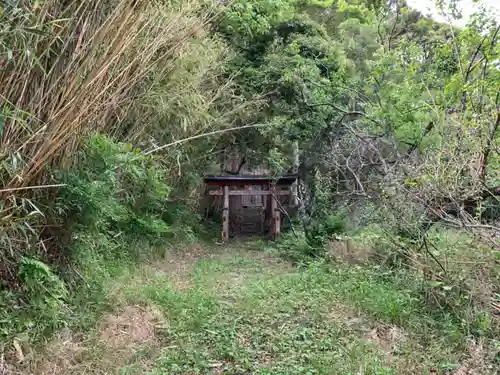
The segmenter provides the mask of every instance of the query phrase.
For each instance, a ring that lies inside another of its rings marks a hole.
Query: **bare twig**
[[[479,179],[484,185],[486,182],[488,159],[491,152],[493,143],[496,137],[496,135],[500,128],[500,111],[498,111],[497,116],[495,122],[491,128],[490,132],[488,135],[487,143],[481,156],[479,174]]]
[[[446,270],[441,263],[429,249],[428,246],[428,241],[426,236],[424,234],[423,239],[423,245],[426,251],[431,257],[439,266],[443,271],[446,275],[447,271]],[[435,247],[433,244],[429,242],[431,245],[432,246],[435,248]]]
[[[401,12],[401,8],[398,3],[397,7],[396,18],[396,19],[391,30],[388,40],[388,48],[389,52],[392,48],[391,49],[392,40],[394,36],[394,32],[399,21],[400,13]]]

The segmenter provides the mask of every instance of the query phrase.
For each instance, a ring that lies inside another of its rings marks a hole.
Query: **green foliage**
[[[204,35],[208,17],[207,2],[147,2],[139,7],[127,0],[103,0],[84,4],[79,1],[13,1],[0,4],[0,60],[2,104],[0,108],[0,208],[1,317],[2,343],[25,331],[34,342],[55,322],[72,324],[79,311],[92,312],[83,306],[90,302],[97,305],[105,300],[105,284],[139,254],[148,254],[152,242],[158,243],[165,236],[177,241],[193,234],[191,224],[198,224],[194,218],[187,224],[176,218],[162,219],[173,184],[169,167],[190,158],[183,152],[163,158],[164,166],[130,147],[129,142],[143,146],[153,137],[162,144],[223,124],[222,108],[232,99],[230,83],[221,91],[220,68],[227,48],[221,40]],[[30,258],[39,259],[54,269],[53,274],[78,283],[65,284],[69,291],[65,306],[54,292],[34,289],[38,278],[45,277],[43,284],[51,284],[48,272],[44,277],[41,266],[25,262]],[[104,137],[87,138],[92,131],[111,135],[127,143],[115,144]],[[59,191],[53,185],[63,181],[68,185]],[[79,153],[82,140],[88,140],[83,153]]]
[[[354,240],[371,245],[384,266],[340,268],[315,264],[290,278],[251,284],[239,302],[259,307],[227,306],[201,289],[184,293],[158,285],[144,292],[167,311],[173,322],[172,340],[189,344],[169,353],[160,367],[166,371],[209,371],[212,359],[233,364],[232,372],[277,373],[322,373],[339,362],[341,345],[328,340],[332,334],[347,334],[341,329],[333,328],[314,315],[328,299],[340,298],[379,320],[423,332],[433,330],[439,333],[438,345],[490,337],[496,328],[487,307],[499,277],[488,265],[494,263],[492,250],[466,235],[438,227],[421,229],[443,211],[447,222],[464,223],[463,207],[471,228],[496,225],[498,200],[484,192],[500,185],[498,111],[498,31],[483,11],[463,30],[438,24],[402,3],[375,0],[236,0],[217,7],[219,19],[208,29],[205,2],[163,6],[157,1],[131,10],[127,1],[101,2],[103,12],[96,16],[77,2],[14,2],[1,8],[0,25],[7,103],[0,110],[0,179],[9,190],[0,201],[0,245],[5,263],[19,264],[1,295],[3,336],[56,328],[65,320],[82,318],[74,307],[89,304],[88,314],[100,310],[107,301],[106,283],[166,242],[196,241],[201,231],[196,211],[202,174],[231,149],[253,157],[253,165],[265,164],[273,174],[289,170],[296,141],[299,145],[301,185],[305,208],[302,214],[303,233],[285,233],[275,245],[280,253],[302,265],[326,256],[326,245],[349,227],[366,227],[354,234]],[[35,228],[47,222],[66,229],[55,247],[71,260],[59,270],[70,283],[64,285],[56,271],[30,254],[46,245]],[[79,160],[72,168],[58,171],[55,176],[64,184],[54,210],[43,213],[23,188],[51,180],[44,167],[69,165],[69,155]],[[366,373],[391,374],[359,340],[354,340],[348,361],[338,363],[338,372],[357,373],[352,360],[360,354],[373,359]],[[150,157],[127,142],[132,141],[148,148],[215,131],[216,135],[168,147],[163,157]],[[278,352],[278,361],[264,368],[252,367],[259,353]],[[216,133],[224,128],[255,123],[268,125],[243,131]],[[255,338],[252,349],[236,343],[240,330]],[[275,324],[282,318],[290,322],[292,329],[275,332]],[[115,135],[126,144],[102,135],[86,136],[91,129]],[[308,310],[300,324],[294,313],[302,308]],[[80,153],[74,152],[77,139],[86,140]],[[336,359],[323,355],[323,349],[337,354]],[[24,82],[36,82],[31,91]],[[277,299],[287,312],[278,311]],[[68,63],[55,57],[68,55]],[[269,310],[269,317],[258,313]]]
[[[328,240],[335,236],[344,232],[346,228],[345,216],[339,215],[330,214],[325,217],[321,218],[317,223],[313,222],[313,227],[311,237],[315,238],[323,242]]]
[[[156,255],[153,247],[165,246],[168,240],[178,242],[196,238],[193,227],[199,225],[194,215],[182,205],[169,204],[168,176],[165,169],[152,157],[125,143],[119,143],[106,136],[96,135],[87,139],[74,168],[54,173],[64,185],[54,208],[58,213],[61,226],[67,229],[66,242],[57,244],[62,248],[64,259],[57,274],[45,263],[33,258],[25,257],[20,260],[18,277],[21,290],[14,292],[2,291],[0,304],[6,309],[1,314],[3,339],[8,339],[20,333],[29,334],[29,340],[39,339],[41,333],[49,333],[62,325],[83,326],[91,324],[94,318],[106,308],[109,300],[107,287],[110,280],[128,271],[139,259]]]
[[[25,340],[34,340],[65,325],[65,313],[67,309],[68,291],[64,282],[49,265],[35,258],[23,257],[20,261],[18,273],[21,290],[16,293],[2,288],[0,295],[0,320],[1,324],[0,335],[0,342],[5,342],[17,336]]]
[[[493,293],[492,286],[498,284],[500,275],[496,269],[488,266],[495,262],[495,250],[476,242],[473,236],[463,232],[438,226],[431,228],[423,242],[415,243],[414,239],[395,235],[379,226],[369,226],[358,232],[352,238],[352,250],[370,248],[373,256],[381,260],[383,264],[407,275],[408,281],[412,278],[418,287],[414,287],[414,294],[430,313],[438,315],[444,314],[456,324],[460,324],[463,331],[477,337],[490,337],[495,335],[499,328],[488,311],[490,307],[487,301]],[[477,273],[483,275],[481,279],[476,278]]]
[[[116,143],[103,136],[93,136],[88,141],[80,156],[77,168],[64,173],[60,178],[67,185],[62,189],[58,205],[58,209],[66,214],[75,224],[75,228],[92,233],[105,233],[112,237],[122,234],[129,236],[143,235],[152,238],[158,238],[169,231],[169,227],[161,218],[161,214],[166,210],[169,188],[166,183],[166,174],[155,164],[153,159],[144,155],[140,150],[133,148],[131,144]]]
[[[28,299],[42,311],[47,310],[57,310],[64,302],[67,296],[67,292],[63,282],[58,276],[54,274],[51,268],[46,264],[36,259],[30,258],[23,258],[20,263],[19,274],[22,281],[22,286]]]
[[[197,225],[196,218],[188,214],[186,208],[178,204],[172,204],[169,198],[170,188],[167,183],[169,179],[166,171],[157,160],[128,144],[116,142],[105,136],[97,135],[89,138],[79,156],[79,162],[75,169],[60,172],[60,178],[66,185],[61,191],[57,206],[64,218],[66,225],[71,231],[71,240],[66,244],[71,261],[85,280],[77,279],[71,271],[69,277],[74,294],[73,304],[77,306],[81,304],[88,305],[87,313],[91,316],[105,305],[107,300],[107,285],[110,279],[119,275],[135,264],[138,260],[156,255],[152,247],[166,246],[168,240],[178,242],[195,238],[192,226]]]
[[[257,131],[249,131],[244,142],[240,141],[237,147],[243,144],[250,148],[258,147],[263,159],[275,160],[277,155],[267,154],[264,149],[287,153],[292,140],[308,141],[322,129],[328,126],[335,113],[330,105],[342,95],[342,91],[338,86],[344,82],[345,74],[344,57],[336,42],[329,37],[323,27],[309,18],[306,13],[299,12],[300,5],[288,0],[285,5],[274,2],[272,7],[265,1],[246,1],[244,5],[234,1],[224,12],[224,16],[227,21],[223,21],[221,30],[228,42],[235,46],[238,54],[231,65],[242,93],[250,100],[264,96],[263,110],[255,113],[248,121],[253,121],[270,124],[267,129],[262,128]],[[232,22],[231,27],[239,30],[246,28],[245,17],[234,17],[235,8],[243,7],[248,18],[258,17],[258,32],[247,31],[234,34],[225,32],[226,22]]]
[[[330,214],[313,220],[308,226],[307,236],[305,232],[287,232],[283,233],[274,245],[280,254],[286,258],[298,263],[306,264],[326,255],[325,247],[329,241],[333,240],[335,236],[343,233],[346,229],[346,219],[341,215],[334,215]]]
[[[298,263],[308,263],[312,260],[324,255],[324,247],[320,245],[313,246],[303,232],[299,232],[298,235],[288,232],[282,234],[278,240],[274,245],[280,254],[286,258]]]
[[[264,36],[270,33],[274,27],[290,17],[293,12],[293,5],[291,1],[287,0],[275,1],[271,0],[241,1],[232,1],[224,11],[222,20],[219,26],[221,32],[236,40],[241,40],[257,38]]]

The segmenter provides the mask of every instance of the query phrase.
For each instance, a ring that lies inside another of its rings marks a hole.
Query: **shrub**
[[[18,336],[28,337],[32,340],[36,339],[39,335],[58,328],[64,325],[63,315],[67,306],[68,291],[62,279],[58,277],[50,266],[36,258],[22,257],[18,269],[18,279],[20,284],[17,290],[1,289],[0,294],[0,341],[8,341],[12,338]]]
[[[90,137],[80,155],[78,168],[60,174],[61,179],[67,184],[62,190],[58,203],[59,212],[64,213],[67,221],[74,230],[107,234],[111,237],[122,236],[144,236],[152,240],[169,231],[169,227],[160,217],[166,209],[169,187],[165,182],[167,177],[161,168],[156,165],[154,159],[143,154],[140,150],[133,148],[131,144],[116,143],[107,137],[99,135]]]
[[[130,262],[144,253],[167,234],[171,234],[171,228],[161,217],[167,210],[169,187],[166,183],[167,175],[154,158],[147,156],[129,144],[119,143],[103,135],[94,135],[87,139],[81,152],[76,155],[79,162],[75,168],[55,172],[55,176],[66,185],[61,190],[55,206],[47,203],[46,212],[55,217],[54,208],[59,216],[59,226],[67,232],[59,238],[67,241],[56,244],[70,260],[69,266],[63,261],[58,271],[64,272],[67,285],[49,265],[32,256],[18,256],[18,271],[0,295],[2,334],[7,339],[21,333],[28,333],[32,340],[41,333],[55,329],[89,303],[93,305],[103,303],[106,297],[105,286],[109,279],[123,271]],[[68,288],[77,288],[78,293],[68,293]],[[58,252],[52,247],[51,256]],[[42,259],[47,262],[54,260],[50,258]],[[69,309],[73,304],[77,309]]]
[[[275,245],[280,254],[286,258],[298,263],[307,263],[324,255],[324,246],[314,246],[308,239],[303,232],[293,233],[289,232],[285,232],[279,238]]]
[[[43,1],[8,1],[0,4],[0,43],[2,47],[0,126],[0,275],[0,332],[9,336],[25,330],[31,333],[35,325],[45,326],[51,313],[64,307],[60,299],[49,300],[43,292],[39,298],[30,281],[42,276],[57,278],[58,268],[49,266],[61,263],[61,248],[70,248],[70,257],[80,263],[99,265],[102,256],[111,259],[118,255],[122,258],[145,249],[149,241],[159,239],[172,229],[158,214],[165,208],[168,190],[165,174],[152,158],[146,157],[129,145],[114,143],[104,137],[91,137],[82,153],[76,152],[90,133],[96,131],[115,135],[125,140],[143,141],[159,130],[147,126],[159,124],[161,132],[177,139],[199,131],[193,127],[203,115],[207,118],[203,126],[213,120],[206,113],[206,97],[212,102],[219,88],[216,73],[206,74],[225,51],[225,46],[216,39],[208,41],[218,48],[206,48],[207,37],[199,33],[207,26],[210,15],[204,0],[182,4],[166,2],[133,2],[126,0],[101,0],[93,2],[47,0]],[[53,202],[57,193],[53,171],[73,166],[76,157],[79,162],[73,171],[55,173],[67,186],[61,190],[55,211]],[[189,84],[170,83],[181,67],[187,65],[186,55],[190,56]],[[185,114],[170,104],[178,102],[181,95],[183,108],[196,108],[196,118],[179,126]],[[163,115],[166,108],[178,117]],[[60,226],[64,228],[66,236],[57,231]],[[191,90],[177,90],[181,87],[195,87]],[[199,54],[203,47],[208,52]],[[160,116],[168,121],[157,121]]]
[[[37,311],[43,319],[47,321],[51,327],[55,328],[58,323],[58,319],[61,314],[61,310],[64,306],[68,296],[66,288],[63,281],[53,272],[52,268],[40,260],[33,258],[24,257],[21,261],[19,269],[19,275],[22,281],[22,286],[25,298],[29,303],[31,309]]]
[[[346,224],[345,217],[339,214],[329,214],[313,221],[312,229],[311,229],[309,237],[311,242],[312,241],[319,244],[323,244],[334,236],[340,234],[344,232],[346,228]]]

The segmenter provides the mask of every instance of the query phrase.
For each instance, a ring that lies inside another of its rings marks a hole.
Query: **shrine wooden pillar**
[[[278,192],[274,184],[270,187],[271,189],[271,222],[272,234],[275,238],[280,236],[281,219],[281,215],[280,210],[278,207]]]
[[[227,185],[223,187],[223,198],[222,219],[222,226],[221,239],[223,242],[227,242],[229,238],[229,185],[228,187]]]

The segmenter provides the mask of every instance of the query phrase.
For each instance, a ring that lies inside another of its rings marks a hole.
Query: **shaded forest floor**
[[[103,316],[93,329],[83,334],[63,330],[47,344],[41,353],[25,354],[24,367],[9,372],[40,375],[85,374],[340,374],[386,375],[395,374],[494,374],[489,358],[492,354],[481,342],[463,341],[458,337],[452,321],[435,317],[417,306],[403,284],[365,267],[316,264],[307,267],[296,267],[267,251],[258,242],[221,247],[206,247],[194,246],[185,251],[167,254],[164,259],[149,263],[116,280],[110,285],[108,298],[112,301],[112,310]]]

